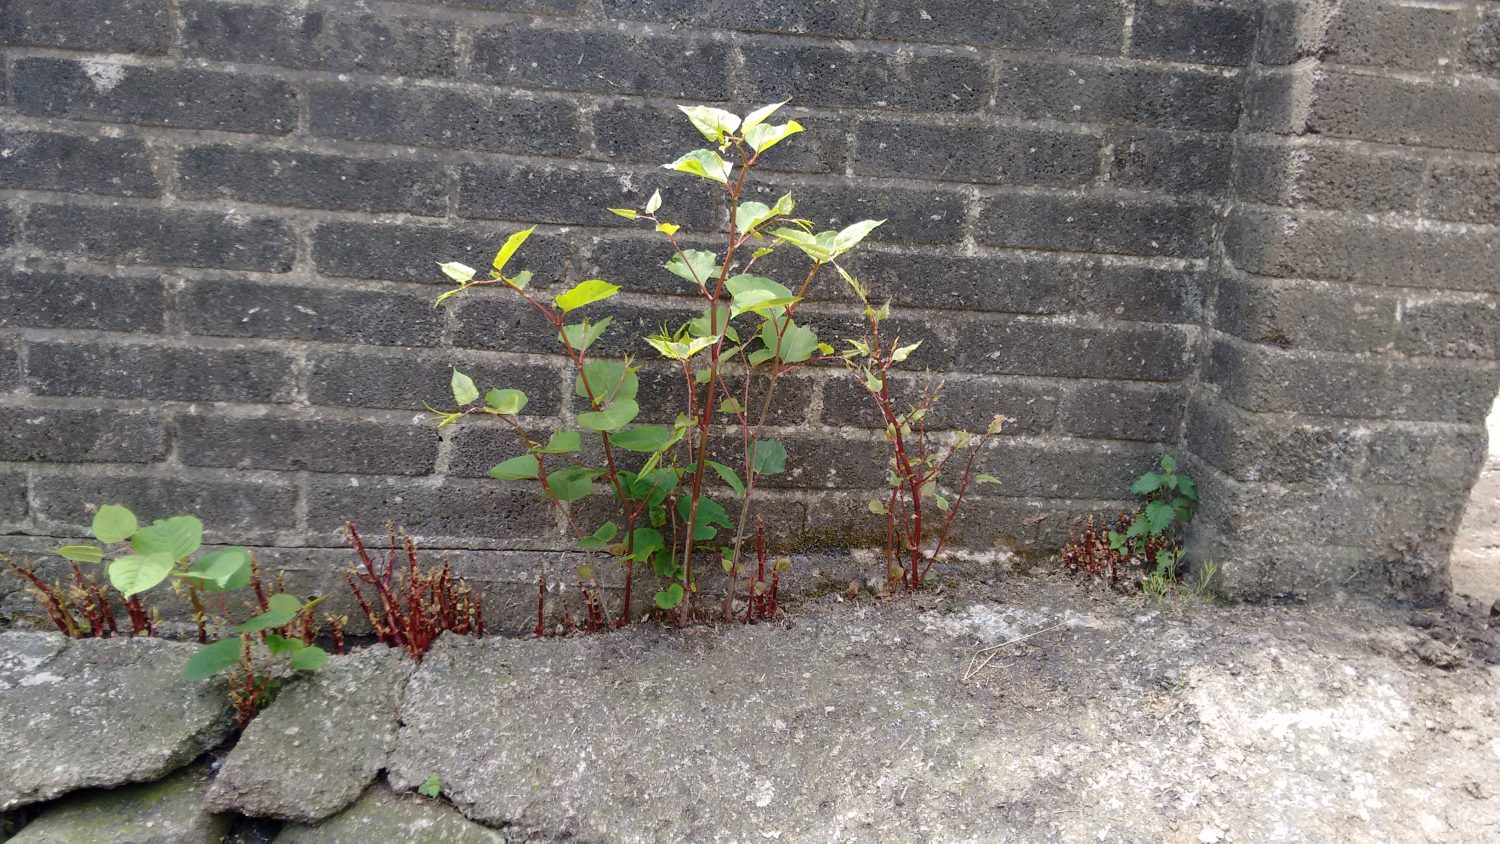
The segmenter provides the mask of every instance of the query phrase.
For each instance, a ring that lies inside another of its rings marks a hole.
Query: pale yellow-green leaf
[[[588,304],[606,299],[616,294],[622,288],[602,280],[592,279],[581,282],[555,299],[556,304],[565,314]]]
[[[493,266],[496,272],[503,273],[506,265],[520,247],[537,228],[533,226],[527,229],[519,231],[511,235],[499,250],[493,262]]]
[[[465,284],[473,279],[477,271],[473,268],[459,262],[448,262],[439,264],[441,271],[456,282],[460,284]]]
[[[783,100],[783,101],[766,105],[747,114],[741,124],[741,128],[744,132],[748,132],[761,124],[774,113],[791,100]]]

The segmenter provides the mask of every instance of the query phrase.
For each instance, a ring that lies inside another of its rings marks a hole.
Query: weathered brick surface
[[[1226,581],[1239,595],[1435,595],[1463,487],[1473,476],[1500,352],[1500,26],[1493,11],[1466,3],[1165,0],[935,1],[433,0],[361,4],[251,0],[14,0],[0,5],[0,452],[0,529],[39,541],[84,531],[88,505],[118,500],[148,513],[200,512],[217,541],[255,542],[317,584],[327,580],[302,549],[334,546],[343,521],[402,522],[435,548],[470,549],[471,574],[515,580],[513,568],[562,545],[558,516],[523,487],[488,480],[488,466],[515,453],[513,433],[477,421],[434,430],[425,408],[448,406],[450,369],[530,395],[526,424],[540,436],[569,426],[581,410],[552,330],[508,291],[478,290],[439,310],[430,306],[450,259],[484,270],[507,234],[541,224],[511,269],[532,268],[542,301],[589,277],[621,283],[629,296],[583,313],[617,317],[593,353],[641,361],[641,421],[671,421],[682,380],[639,337],[702,312],[693,287],[662,269],[671,245],[605,209],[641,205],[659,188],[685,247],[715,249],[725,213],[717,187],[657,166],[703,142],[676,107],[697,100],[743,111],[779,99],[808,130],[768,153],[747,198],[770,203],[786,192],[819,227],[886,220],[843,264],[898,309],[887,330],[923,344],[892,383],[905,392],[942,377],[946,396],[928,420],[936,430],[983,429],[997,411],[1010,419],[988,463],[1005,485],[974,497],[957,537],[971,547],[1055,547],[1079,514],[1118,507],[1131,478],[1169,450],[1200,476],[1205,499],[1192,544],[1246,570]],[[793,472],[767,480],[772,535],[789,547],[879,539],[864,499],[884,482],[881,424],[861,388],[827,362],[786,379],[767,419],[793,456]],[[800,319],[831,341],[857,332],[858,308],[846,284],[828,267],[812,283]],[[795,287],[807,269],[786,247],[756,261],[757,270]]]

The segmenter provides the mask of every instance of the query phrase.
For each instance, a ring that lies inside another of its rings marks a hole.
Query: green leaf
[[[423,795],[430,798],[435,799],[439,798],[441,793],[441,785],[440,780],[437,774],[432,774],[417,788],[418,792]]]
[[[611,443],[626,450],[649,453],[661,450],[676,440],[674,432],[665,427],[657,425],[647,425],[627,429],[610,435]]]
[[[290,660],[290,665],[294,670],[305,671],[311,671],[319,669],[329,661],[330,655],[320,647],[314,646],[308,646],[293,653]]]
[[[790,136],[804,131],[804,127],[795,120],[791,120],[784,124],[777,125],[761,123],[745,132],[745,141],[760,154]]]
[[[886,515],[890,512],[886,501],[879,499],[871,499],[867,501],[867,510],[873,514],[880,515]]]
[[[732,294],[731,317],[747,312],[756,312],[766,316],[777,317],[783,315],[785,306],[799,301],[788,288],[767,277],[749,274],[738,274],[726,280],[726,286]]]
[[[1176,460],[1169,454],[1164,454],[1160,461],[1160,466],[1165,473],[1174,473],[1176,469]]]
[[[111,504],[101,506],[94,516],[91,529],[94,537],[105,544],[111,544],[129,539],[136,531],[139,525],[136,516],[126,507]]]
[[[818,346],[818,340],[815,332],[807,327],[797,325],[789,320],[779,339],[777,335],[778,320],[767,320],[762,326],[760,335],[766,351],[770,352],[772,357],[780,358],[784,363],[796,363],[807,361]],[[752,365],[757,363],[753,354],[751,358]]]
[[[492,467],[488,473],[490,477],[499,480],[517,480],[538,478],[540,474],[540,462],[537,456],[532,454],[524,454],[499,463]]]
[[[302,609],[302,602],[294,596],[286,593],[279,593],[267,597],[267,610],[235,627],[235,631],[241,633],[253,633],[268,629],[282,627],[289,623]]]
[[[669,610],[678,606],[683,600],[685,593],[681,583],[672,583],[665,589],[655,593],[655,602],[660,609]]]
[[[1185,497],[1192,501],[1197,501],[1198,499],[1195,483],[1190,477],[1184,475],[1179,477],[1178,482],[1178,491]]]
[[[307,647],[307,643],[300,639],[285,637],[274,634],[267,634],[264,642],[269,653],[273,656],[292,654]]]
[[[717,256],[713,252],[689,249],[673,255],[665,264],[664,268],[676,275],[700,286],[706,286],[707,282],[718,275],[722,269],[717,264]]]
[[[591,491],[596,471],[585,467],[569,466],[548,474],[546,479],[547,485],[554,497],[559,501],[566,503],[578,500],[586,496]]]
[[[680,110],[687,116],[694,126],[706,140],[716,144],[723,142],[725,136],[731,134],[740,127],[740,117],[725,110],[707,106],[697,106],[679,106]]]
[[[600,402],[606,402],[612,399],[636,399],[639,385],[638,375],[624,363],[617,360],[592,360],[586,362],[581,373],[575,377],[575,394],[581,398],[589,398],[589,393],[585,386],[585,377],[587,381],[587,387],[592,389],[594,397]]]
[[[560,336],[565,340],[566,344],[576,351],[586,351],[603,333],[612,322],[613,316],[607,316],[595,323],[591,323],[587,318],[581,324],[565,325]]]
[[[607,521],[591,535],[580,539],[578,543],[580,547],[589,550],[598,550],[603,548],[618,534],[618,527],[613,521]]]
[[[704,337],[699,337],[683,342],[661,337],[650,337],[644,338],[647,343],[667,358],[678,361],[685,361],[694,355],[714,345],[720,339],[716,334]]]
[[[725,464],[709,460],[705,464],[715,471],[718,476],[739,495],[745,495],[745,486],[734,470]]]
[[[835,232],[826,232],[816,236],[797,228],[783,227],[770,232],[771,236],[779,240],[790,243],[819,263],[828,263],[834,257],[834,241],[837,236]]]
[[[664,539],[659,530],[647,527],[632,529],[629,545],[632,558],[640,562],[646,562],[654,552],[664,547]]]
[[[634,220],[638,219],[640,215],[635,209],[625,208],[608,208],[607,210],[615,214],[628,220]]]
[[[550,454],[566,454],[579,452],[581,445],[581,439],[579,433],[575,431],[558,431],[551,435],[546,445],[538,449],[539,453]]]
[[[866,220],[851,225],[838,232],[834,238],[833,247],[833,256],[837,257],[848,251],[858,244],[873,230],[885,222],[884,220]]]
[[[517,290],[524,290],[531,280],[534,275],[528,270],[523,270],[505,281],[509,286]]]
[[[453,368],[450,382],[450,386],[453,398],[459,406],[465,406],[477,400],[479,396],[479,392],[473,378]]]
[[[1147,504],[1145,512],[1150,531],[1154,535],[1160,535],[1172,524],[1176,516],[1175,510],[1168,502],[1155,501]]]
[[[242,648],[242,641],[237,637],[210,644],[202,647],[187,660],[181,675],[189,681],[199,681],[208,679],[221,671],[234,666],[240,659]]]
[[[497,413],[504,415],[517,415],[522,411],[528,402],[527,396],[522,391],[515,389],[492,389],[485,394],[486,404]]]
[[[724,506],[706,497],[699,497],[693,531],[694,540],[711,540],[716,534],[715,525],[726,527],[732,526]],[[692,509],[692,499],[685,495],[678,498],[676,507],[679,517],[686,521]]]
[[[65,559],[76,562],[91,563],[102,563],[104,553],[103,549],[96,546],[84,545],[68,545],[57,548],[56,553]]]
[[[791,100],[784,100],[777,103],[770,104],[757,109],[746,115],[740,127],[743,131],[748,132],[760,124]]]
[[[984,473],[975,475],[974,482],[980,484],[989,484],[1000,485],[1001,483],[1000,479],[992,474]]]
[[[1137,479],[1131,487],[1130,491],[1135,494],[1142,495],[1154,492],[1161,488],[1163,477],[1160,473],[1148,472]]]
[[[230,547],[216,550],[202,556],[193,565],[189,571],[202,579],[211,591],[228,591],[248,586],[251,576],[251,561],[250,552],[242,547]]]
[[[675,161],[662,166],[663,168],[693,174],[726,185],[733,166],[712,150],[700,149],[685,154]]]
[[[584,280],[564,293],[555,298],[555,303],[565,314],[586,305],[612,297],[622,288],[599,279]]]
[[[520,247],[535,230],[536,225],[527,229],[519,231],[511,235],[502,246],[491,264],[496,272],[503,274],[507,263],[514,255]]]
[[[921,346],[922,340],[916,343],[896,348],[893,352],[891,358],[893,362],[901,362],[906,360],[910,355],[913,352]]]
[[[632,421],[639,413],[639,407],[635,399],[617,398],[600,410],[578,414],[577,421],[582,427],[599,432],[619,431]]]
[[[133,550],[138,554],[166,553],[174,560],[184,559],[201,547],[203,524],[197,517],[183,515],[156,521],[151,525],[136,531],[131,537],[130,542]]]
[[[140,555],[131,555],[117,559],[108,566],[107,573],[112,586],[127,598],[148,590],[159,584],[169,576],[175,565],[175,559],[167,552],[157,552]]]
[[[666,235],[671,238],[680,230],[681,226],[679,225],[667,222],[659,222],[656,226],[656,230]]]
[[[752,466],[756,473],[762,475],[773,475],[782,473],[785,469],[787,454],[785,448],[778,440],[758,440],[754,445]]]
[[[477,271],[473,268],[459,262],[438,263],[442,272],[451,279],[460,284],[465,284],[472,280]]]

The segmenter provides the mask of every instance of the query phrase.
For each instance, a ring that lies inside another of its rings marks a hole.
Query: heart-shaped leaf
[[[136,532],[138,525],[137,517],[128,509],[121,505],[102,505],[94,516],[91,529],[93,536],[101,542],[108,544],[124,541]]]
[[[127,598],[148,590],[159,584],[169,576],[175,565],[175,558],[168,553],[161,552],[138,555],[130,555],[116,560],[108,566],[107,573],[112,586]]]
[[[203,533],[203,523],[196,517],[183,515],[156,521],[151,525],[134,532],[130,541],[133,550],[138,554],[166,553],[174,560],[185,559],[200,547]]]

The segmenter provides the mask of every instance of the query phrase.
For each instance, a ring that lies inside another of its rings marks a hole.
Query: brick
[[[1122,326],[1095,327],[1058,323],[1017,320],[962,320],[954,325],[963,341],[957,348],[957,364],[964,371],[1007,374],[1159,381],[1177,379],[1187,374],[1192,360],[1186,332],[1174,326]]]
[[[1046,443],[1016,438],[998,438],[987,450],[984,460],[1001,480],[1000,487],[986,487],[986,492],[998,491],[1004,495],[1044,498],[1110,500],[1125,495],[1134,479],[1154,465],[1158,458],[1158,450],[1134,443],[1118,443],[1060,440]]]
[[[341,210],[406,212],[439,217],[447,211],[448,185],[444,167],[438,163],[393,159],[371,159],[278,150],[251,149],[219,145],[181,149],[175,157],[177,195],[190,199],[234,199],[273,205]]]
[[[1259,63],[1270,66],[1283,66],[1316,55],[1323,43],[1326,26],[1317,11],[1300,0],[1269,0],[1263,3],[1255,57]]]
[[[1205,380],[1219,385],[1222,395],[1239,406],[1255,412],[1290,411],[1315,415],[1422,421],[1474,423],[1484,419],[1500,382],[1494,372],[1468,365],[1420,359],[1403,360],[1352,358],[1271,350],[1263,346],[1246,346],[1221,340],[1214,343],[1204,370]]]
[[[1217,328],[1252,342],[1285,348],[1316,349],[1354,353],[1389,349],[1397,327],[1399,303],[1398,297],[1370,290],[1315,283],[1289,283],[1227,273],[1220,279],[1214,323]]]
[[[525,353],[562,354],[563,348],[554,329],[530,306],[518,298],[487,297],[470,299],[460,307],[451,340],[455,346],[472,349],[487,349]],[[702,301],[684,300],[669,306],[610,303],[570,315],[570,321],[587,317],[596,320],[607,314],[613,318],[611,325],[589,351],[594,357],[616,357],[627,353],[637,358],[655,360],[661,356],[641,338],[659,331],[663,324],[673,328],[706,312]],[[745,318],[742,323],[750,325],[750,318]]]
[[[1494,296],[1478,297],[1439,294],[1427,296],[1413,293],[1400,301],[1398,322],[1393,337],[1395,349],[1409,355],[1495,360],[1500,357],[1500,312]]]
[[[311,419],[289,419],[185,415],[178,418],[177,454],[183,463],[192,466],[395,475],[421,475],[431,473],[436,456],[438,435],[435,426],[418,419],[402,423],[323,418]]]
[[[816,220],[817,228],[841,228],[863,220],[878,219],[887,221],[870,234],[865,242],[894,241],[920,243],[950,243],[961,239],[965,213],[965,198],[957,189],[937,189],[899,185],[884,185],[879,188],[860,183],[811,185],[798,185],[757,183],[747,189],[745,198],[772,204],[779,195],[791,191],[796,202],[795,216]]]
[[[1475,82],[1423,82],[1339,73],[1325,73],[1316,78],[1304,132],[1413,146],[1445,147],[1500,153],[1500,138],[1489,129],[1500,121],[1500,88]],[[1381,109],[1368,109],[1369,102],[1383,103]]]
[[[642,207],[655,190],[661,190],[672,221],[689,228],[705,228],[717,225],[721,212],[720,188],[712,182],[685,174],[658,170],[647,174],[573,165],[559,166],[535,164],[467,164],[460,169],[459,180],[460,215],[472,218],[518,220],[565,224],[602,225],[628,224],[625,220],[607,211],[608,207]]]
[[[74,61],[48,58],[26,58],[15,60],[11,81],[13,101],[18,112],[39,116],[170,127],[285,135],[295,127],[297,106],[296,93],[290,83],[266,77],[196,68],[125,65],[108,59]]]
[[[1092,382],[1078,385],[1063,399],[1059,412],[1060,427],[1066,432],[1084,437],[1168,443],[1175,442],[1184,410],[1185,394],[1181,388],[1129,384]]]
[[[1235,171],[1235,191],[1238,198],[1264,204],[1337,210],[1375,212],[1415,210],[1421,194],[1425,163],[1421,158],[1406,154],[1370,154],[1333,147],[1290,147],[1241,144],[1239,151],[1240,159]]]
[[[1500,161],[1482,160],[1437,161],[1432,163],[1430,180],[1426,188],[1425,216],[1448,220],[1490,224],[1500,224]]]
[[[1202,318],[1205,292],[1210,286],[1210,275],[1206,271],[1187,269],[1182,270],[1104,263],[1094,274],[1086,298],[1090,308],[1098,314],[1129,320],[1197,324]]]
[[[134,197],[155,197],[160,195],[160,183],[152,171],[146,147],[140,140],[132,138],[97,138],[0,126],[0,183],[9,188],[107,194]]]
[[[19,407],[13,405],[0,409],[0,459],[10,461],[70,463],[150,463],[162,459],[166,452],[166,440],[163,422],[158,413],[109,409],[71,408],[66,410]]]
[[[22,382],[22,369],[19,348],[14,342],[0,342],[0,392],[15,390]]]
[[[28,482],[24,472],[0,472],[0,524],[16,524],[26,519],[30,511],[28,496]]]
[[[1132,66],[1117,67],[1082,64],[1005,60],[1001,64],[995,102],[995,111],[1003,116],[1076,122],[1229,132],[1238,124],[1240,79],[1219,72]]]
[[[1007,378],[954,375],[941,378],[942,390],[939,400],[926,417],[930,431],[965,430],[975,433],[986,431],[996,414],[1006,416],[1004,434],[1025,435],[1043,433],[1053,428],[1062,391],[1054,384]],[[842,375],[829,381],[824,390],[822,422],[827,425],[882,429],[885,425],[872,398],[853,375]],[[921,394],[935,382],[936,377],[925,374],[903,373],[892,377],[892,391],[898,398],[898,411],[903,412],[920,399]]]
[[[1191,452],[1218,469],[1241,481],[1285,483],[1329,483],[1350,477],[1360,459],[1362,447],[1357,434],[1336,425],[1320,424],[1282,414],[1262,414],[1248,413],[1225,403],[1211,400],[1192,402],[1184,426],[1184,440]]]
[[[1214,213],[1207,206],[1175,200],[1134,200],[1095,195],[1081,196],[1037,195],[995,195],[984,200],[975,229],[979,241],[1000,246],[1153,256],[1204,257],[1209,253]]]
[[[560,401],[561,374],[559,368],[535,364],[493,363],[467,354],[431,355],[408,351],[389,352],[352,348],[308,353],[307,398],[312,404],[376,408],[385,408],[420,411],[428,406],[444,408],[454,405],[450,389],[451,369],[455,367],[474,378],[482,391],[495,387],[522,389],[531,400],[527,411],[538,415],[555,413]]]
[[[455,27],[435,20],[366,13],[348,13],[336,5],[316,4],[306,8],[189,0],[181,7],[183,55],[218,61],[276,65],[291,68],[364,72],[408,76],[452,76],[455,68]]]
[[[451,225],[411,225],[395,223],[342,221],[317,224],[312,233],[312,259],[320,274],[327,276],[419,282],[447,285],[453,283],[436,267],[440,262],[457,261],[479,269],[487,268],[514,226],[487,226],[480,228]],[[531,268],[540,279],[571,277],[572,253],[569,244],[556,236],[535,232],[513,259],[512,267]]]
[[[1091,261],[1049,256],[1024,256],[1012,255],[966,256],[946,252],[934,255],[884,252],[871,249],[856,250],[845,265],[869,288],[873,299],[891,298],[896,305],[924,308],[1021,313],[1065,313],[1079,305],[1081,292],[1094,269]],[[844,295],[847,285],[835,275],[830,273],[821,284],[835,286],[843,299],[853,299],[852,294]]]
[[[495,11],[510,11],[534,13],[549,15],[571,15],[579,12],[586,0],[412,0],[421,4]]]
[[[345,82],[315,82],[308,86],[309,134],[365,142],[569,157],[582,151],[580,114],[577,105],[555,97],[507,94],[496,91],[462,91],[449,89]]]
[[[319,476],[310,481],[308,497],[308,529],[331,536],[348,521],[370,526],[392,523],[402,526],[418,540],[419,546],[443,544],[445,540],[466,544],[511,545],[529,539],[546,539],[554,543],[561,542],[555,515],[546,499],[529,487],[482,480],[443,479],[438,482],[401,478]]]
[[[519,27],[509,24],[481,30],[475,34],[471,73],[478,78],[504,85],[614,94],[623,91],[645,96],[690,97],[698,100],[721,101],[729,98],[729,44],[723,40],[680,35],[668,36],[638,35],[618,30],[549,29],[537,26]]]
[[[1493,271],[1500,258],[1500,235],[1487,230],[1457,230],[1431,226],[1415,227],[1364,218],[1306,214],[1274,213],[1244,209],[1230,214],[1224,237],[1226,256],[1240,269],[1261,275],[1346,281],[1370,285],[1388,285],[1459,290],[1500,291],[1500,279]]]
[[[657,357],[653,358],[636,358],[645,364],[637,374],[640,380],[638,400],[641,410],[636,422],[646,424],[672,424],[678,414],[684,412],[686,392],[682,370]],[[818,388],[814,378],[808,376],[788,375],[779,380],[766,423],[773,426],[794,426],[811,422],[812,397]],[[751,386],[750,401],[745,405],[752,409],[751,422],[756,420],[765,399],[766,378],[759,372]],[[735,373],[726,373],[724,379],[735,396],[743,396],[743,380]],[[574,396],[571,403],[575,413],[588,411],[586,400]],[[716,418],[726,425],[737,425],[734,417],[721,415]],[[700,399],[704,388],[698,387]]]
[[[318,286],[300,286],[244,281],[190,281],[179,301],[188,331],[196,334],[229,337],[263,337],[396,346],[428,346],[440,343],[442,331],[441,312],[431,307],[431,297],[401,292],[351,290]]]
[[[1273,70],[1252,73],[1245,84],[1242,108],[1244,114],[1243,125],[1244,132],[1252,133],[1303,134],[1307,104],[1311,95],[1313,75],[1300,68],[1278,68]]]
[[[1464,426],[1375,427],[1364,432],[1363,456],[1357,472],[1362,481],[1379,484],[1395,484],[1453,490],[1467,494],[1486,458],[1487,438],[1481,425]]]
[[[1500,74],[1500,11],[1488,10],[1483,12],[1478,22],[1463,38],[1463,51],[1465,63],[1482,73],[1493,75]]]
[[[704,145],[703,138],[675,105],[658,105],[621,101],[601,105],[591,116],[596,148],[607,159],[660,165],[676,158],[677,153]],[[773,123],[795,118],[806,129],[771,149],[756,165],[756,173],[763,170],[842,174],[848,147],[848,128],[844,119],[830,115],[807,116],[802,110],[786,107],[773,116]],[[752,106],[732,109],[741,114],[748,113]]]
[[[105,262],[287,272],[295,254],[295,236],[284,222],[274,219],[176,209],[82,206],[36,205],[27,214],[26,237],[32,245],[47,252]]]
[[[166,308],[161,280],[154,279],[57,272],[19,267],[0,272],[0,327],[69,328],[143,332],[160,331],[164,323]]]
[[[127,53],[162,54],[170,44],[173,22],[169,0],[71,0],[67,4],[46,0],[12,0],[0,8],[0,44]]]
[[[1162,192],[1178,195],[1192,194],[1215,196],[1222,194],[1229,185],[1233,147],[1227,136],[1177,136],[1159,132],[1134,132],[1110,138],[1111,166],[1107,182],[1118,187]]]
[[[7,208],[0,208],[0,245],[9,246],[14,241],[16,233],[16,219],[14,214]]]
[[[846,435],[841,438],[797,434],[772,437],[783,443],[788,455],[785,474],[759,477],[757,484],[765,489],[847,489],[878,488],[884,485],[888,456],[885,446],[879,439],[860,441]],[[737,438],[721,441],[716,450],[715,458],[733,465],[743,463],[742,445]]]
[[[948,125],[925,122],[882,120],[860,120],[855,129],[854,173],[871,176],[890,176],[974,182],[1076,186],[1091,182],[1097,168],[1099,140],[1083,134],[1005,128],[981,124]]]
[[[1353,0],[1338,5],[1329,23],[1325,39],[1324,60],[1331,63],[1406,68],[1420,70],[1439,70],[1450,66],[1459,58],[1460,32],[1465,16],[1461,9],[1424,7],[1371,0]]]
[[[657,293],[671,295],[700,295],[695,284],[665,270],[664,265],[675,253],[673,246],[659,235],[643,237],[591,237],[586,240],[587,257],[581,261],[580,277],[605,279],[631,293]],[[679,240],[687,248],[722,250],[723,242],[693,242],[684,240],[680,233]],[[763,270],[758,262],[756,272]],[[772,276],[783,281],[782,276]]]
[[[987,104],[990,72],[977,55],[960,51],[882,52],[851,45],[752,44],[742,45],[743,65],[738,72],[737,97],[761,103],[791,98],[802,106],[887,108],[917,111],[957,112],[978,110]]]
[[[27,366],[28,383],[35,394],[44,395],[229,402],[285,402],[290,399],[293,362],[289,356],[273,351],[226,348],[199,348],[151,345],[141,343],[117,344],[74,340],[70,341],[40,341],[29,343]]]
[[[807,3],[796,0],[757,0],[750,2],[735,0],[661,0],[643,3],[638,0],[604,0],[603,9],[607,17],[712,29],[727,29],[759,32],[854,36],[860,34],[863,12],[861,4],[852,0],[836,0],[820,3]]]
[[[37,503],[37,515],[54,534],[86,536],[93,507],[110,503],[126,506],[147,520],[186,514],[197,515],[205,525],[205,539],[211,543],[240,543],[257,544],[275,542],[280,533],[296,530],[297,491],[290,481],[236,477],[231,480],[178,474],[172,477],[102,475],[96,471],[81,475],[57,473],[38,473],[33,480],[33,494]]]
[[[1207,64],[1242,66],[1248,64],[1255,47],[1257,32],[1257,16],[1254,6],[1174,0],[1144,0],[1136,4],[1130,42],[1130,55]]]
[[[947,41],[980,45],[1065,50],[1072,52],[1117,53],[1121,47],[1124,18],[1124,7],[1108,0],[1084,0],[1062,4],[1039,4],[1023,0],[1008,0],[979,4],[957,0],[929,0],[918,7],[898,0],[871,0],[869,26],[872,35],[904,41]]]

